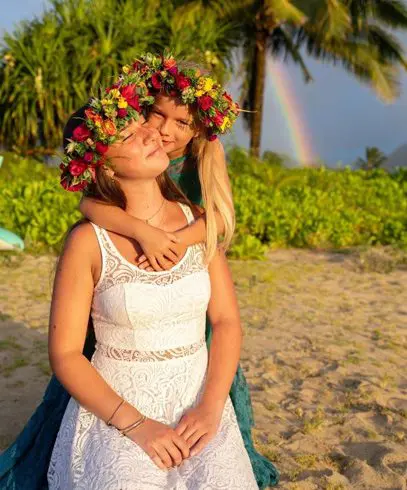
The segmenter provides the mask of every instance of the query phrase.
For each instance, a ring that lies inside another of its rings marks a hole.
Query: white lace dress
[[[101,276],[95,288],[92,306],[92,314],[97,342],[91,363],[116,392],[148,417],[175,427],[186,410],[196,404],[203,389],[208,356],[205,340],[205,317],[210,294],[209,274],[203,260],[203,245],[190,246],[182,260],[170,271],[158,272],[142,271],[121,256],[105,230],[94,225],[102,256]],[[140,447],[78,404],[72,397],[64,415],[53,451],[48,472],[49,490],[137,490],[160,489],[186,490],[211,489],[258,489],[249,458],[244,446],[230,398],[226,403],[218,433],[201,453],[184,461],[181,466],[165,472],[157,468]],[[194,216],[188,206],[181,206],[190,224]]]

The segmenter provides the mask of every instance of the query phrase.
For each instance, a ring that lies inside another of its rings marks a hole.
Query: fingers
[[[137,263],[140,264],[148,260],[146,256],[143,254],[138,258]]]
[[[165,257],[171,261],[174,264],[178,263],[179,259],[177,255],[177,254],[170,250],[169,250],[165,253]]]
[[[153,256],[148,259],[151,265],[156,272],[162,271],[163,270],[159,263],[158,262],[155,257],[154,258]]]
[[[188,458],[190,454],[190,450],[189,446],[183,437],[178,436],[178,434],[174,434],[174,442],[180,451],[183,459]]]
[[[161,446],[157,446],[154,448],[159,458],[162,462],[164,465],[166,469],[171,468],[173,465],[172,459],[169,453],[168,452],[166,447],[159,445]]]
[[[167,447],[167,450],[170,455],[172,460],[172,465],[170,466],[179,466],[182,462],[184,458],[183,459],[183,454],[174,442],[170,441]],[[189,448],[187,448],[188,452],[188,456],[189,454]]]
[[[205,432],[201,430],[202,431],[197,430],[190,433],[189,435],[185,435],[185,439],[188,446],[191,448],[199,441],[201,437],[205,435]]]
[[[151,454],[153,455],[149,455],[151,459],[156,465],[156,466],[162,470],[166,471],[167,469],[167,468],[162,461],[160,457],[156,454]]]
[[[190,452],[190,456],[195,456],[200,453],[209,442],[210,440],[210,436],[207,434],[204,435],[204,436],[200,438],[196,445],[192,448]]]
[[[180,243],[180,239],[179,238],[178,239],[176,235],[171,233],[167,233],[167,237],[173,242],[176,243]]]

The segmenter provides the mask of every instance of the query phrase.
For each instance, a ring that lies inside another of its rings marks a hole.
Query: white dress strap
[[[195,221],[195,218],[191,209],[188,205],[178,202],[179,205],[183,211],[187,219],[187,221],[189,225]]]
[[[106,238],[107,232],[94,223],[90,222],[95,232],[99,246],[101,254],[101,269],[100,276],[95,287],[99,286],[103,281],[106,271],[106,266],[107,260],[109,253],[106,247]]]

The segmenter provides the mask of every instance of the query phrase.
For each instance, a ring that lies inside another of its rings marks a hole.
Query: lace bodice
[[[142,351],[153,351],[176,348],[200,342],[204,338],[205,328],[205,315],[210,295],[210,285],[207,267],[204,261],[204,246],[200,244],[188,248],[183,258],[170,271],[154,272],[144,271],[128,261],[121,255],[105,230],[93,224],[102,253],[102,266],[100,278],[95,287],[92,308],[92,314],[97,342],[105,346]],[[190,225],[194,219],[192,212],[188,206],[180,204]]]

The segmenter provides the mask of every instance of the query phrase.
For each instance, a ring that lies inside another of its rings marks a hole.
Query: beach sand
[[[230,261],[238,294],[245,336],[242,354],[242,364],[250,386],[256,424],[253,433],[257,448],[274,462],[281,472],[280,489],[307,490],[373,489],[406,490],[407,484],[407,274],[405,262],[381,248],[347,254],[291,250],[271,251],[266,261]],[[0,449],[5,448],[19,432],[41,398],[49,377],[46,334],[54,261],[53,256],[0,256]]]

